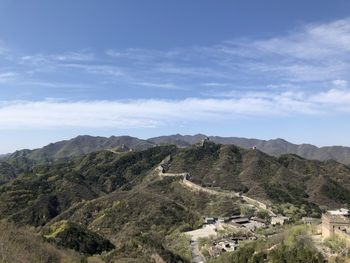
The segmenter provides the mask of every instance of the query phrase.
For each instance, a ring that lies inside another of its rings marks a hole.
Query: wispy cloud
[[[338,80],[347,80],[350,67],[350,19],[343,19],[332,22],[320,24],[309,24],[298,28],[287,34],[266,38],[258,38],[236,39],[228,41],[212,46],[204,46],[184,48],[162,52],[149,50],[131,49],[122,51],[108,50],[107,55],[117,58],[125,57],[132,58],[142,58],[143,63],[149,63],[148,74],[171,75],[180,77],[187,76],[209,84],[203,85],[209,87],[224,88],[223,80],[229,80],[233,84],[250,85],[254,82],[263,86],[281,83],[286,86],[301,82],[305,86],[311,84],[319,85]]]
[[[248,92],[264,92],[274,90],[278,92],[303,92],[307,95],[317,92],[327,92],[331,89],[343,89],[348,87],[350,67],[350,17],[328,23],[308,24],[296,28],[292,31],[270,37],[251,37],[243,39],[234,39],[209,46],[201,46],[185,47],[166,50],[158,50],[138,48],[114,49],[99,51],[88,49],[49,54],[40,53],[32,54],[12,55],[13,59],[7,62],[5,72],[16,72],[21,78],[14,78],[10,76],[0,76],[0,82],[12,80],[12,85],[32,82],[43,83],[65,83],[71,81],[72,86],[85,83],[75,83],[85,81],[90,85],[95,85],[97,90],[101,84],[117,87],[131,88],[140,86],[153,89],[172,89],[181,91],[185,86],[186,96],[198,97],[211,95],[231,97],[244,95]],[[0,54],[3,47],[0,42]]]
[[[17,74],[14,72],[0,72],[0,83],[7,83],[16,79]]]
[[[350,114],[350,89],[332,89],[327,91],[311,95],[300,92],[287,92],[271,94],[265,93],[248,93],[230,98],[191,98],[180,100],[163,100],[157,99],[117,101],[80,101],[74,102],[50,100],[33,102],[27,101],[9,101],[0,103],[0,129],[17,128],[30,128],[39,129],[55,127],[82,127],[101,128],[110,127],[122,129],[127,128],[161,127],[170,123],[203,122],[211,123],[220,120],[231,120],[243,117],[276,117],[294,115],[318,115],[343,113]]]
[[[182,90],[185,88],[183,87],[181,87],[173,83],[162,83],[144,82],[138,82],[134,84],[147,87],[152,87],[164,89]]]
[[[42,65],[51,64],[59,62],[80,62],[93,61],[95,58],[95,54],[91,52],[87,51],[75,51],[73,52],[67,52],[55,54],[40,54],[28,55],[22,56],[18,58],[19,63],[23,64],[36,65]]]
[[[231,85],[227,83],[226,83],[210,82],[206,83],[202,83],[202,86],[209,87],[226,87]]]
[[[121,67],[119,67],[111,65],[107,65],[89,64],[67,63],[69,64],[64,64],[60,65],[61,67],[75,69],[82,70],[88,73],[99,75],[108,75],[118,77],[124,75],[123,70]]]
[[[86,51],[80,51],[76,52],[66,52],[61,54],[57,54],[51,55],[48,57],[59,61],[91,61],[95,59],[95,57],[94,53]]]

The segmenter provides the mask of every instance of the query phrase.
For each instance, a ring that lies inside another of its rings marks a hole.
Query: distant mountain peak
[[[76,156],[104,149],[115,149],[123,145],[125,145],[121,148],[127,148],[137,150],[141,150],[160,145],[175,145],[179,147],[186,147],[197,143],[208,137],[213,142],[221,144],[233,144],[246,149],[250,149],[254,147],[259,150],[270,155],[277,156],[285,154],[295,154],[307,159],[324,160],[334,159],[346,165],[350,165],[350,147],[337,146],[319,147],[309,144],[297,144],[291,143],[282,138],[278,138],[269,140],[263,140],[250,138],[232,137],[209,136],[199,133],[194,135],[184,135],[180,134],[168,135],[151,138],[144,140],[133,137],[128,135],[104,137],[100,136],[80,135],[72,139],[56,142],[35,150],[29,150],[27,149],[18,151],[6,156],[2,156],[2,159],[24,157],[34,160],[67,158],[66,157]]]

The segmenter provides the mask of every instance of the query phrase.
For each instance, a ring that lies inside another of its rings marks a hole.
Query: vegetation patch
[[[68,221],[62,220],[51,225],[47,227],[43,230],[43,235],[45,239],[58,245],[67,248],[73,249],[82,253],[90,255],[103,253],[101,252],[105,251],[113,250],[114,246],[109,240],[104,238],[96,233],[89,230],[83,227]]]

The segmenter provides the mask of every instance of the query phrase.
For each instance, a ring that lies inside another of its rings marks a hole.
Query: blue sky
[[[296,143],[312,143],[318,145],[350,145],[350,91],[349,87],[350,57],[350,1],[264,1],[154,0],[146,1],[78,0],[72,1],[0,0],[0,153],[42,146],[50,142],[85,134],[109,136],[127,134],[144,138],[160,135],[177,133],[188,134],[203,133],[211,135],[250,137],[268,139],[280,137]]]

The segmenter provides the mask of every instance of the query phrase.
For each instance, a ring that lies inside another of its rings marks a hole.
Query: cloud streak
[[[0,83],[7,83],[12,81],[16,79],[17,74],[14,72],[0,72]]]
[[[304,25],[288,33],[276,35],[272,37],[252,37],[244,39],[235,39],[208,46],[185,47],[166,50],[157,50],[137,48],[117,49],[109,49],[98,53],[89,49],[49,54],[27,54],[19,56],[12,54],[12,60],[6,61],[5,72],[0,73],[0,87],[9,84],[21,87],[29,83],[44,88],[55,88],[57,83],[65,83],[65,87],[95,87],[95,93],[101,88],[111,87],[115,90],[134,89],[133,98],[148,97],[147,89],[152,90],[153,96],[166,97],[162,91],[178,91],[178,98],[191,97],[206,99],[212,97],[243,97],[254,92],[267,93],[272,92],[272,96],[280,95],[284,92],[289,94],[301,92],[308,98],[313,94],[317,93],[324,101],[326,94],[330,95],[331,90],[343,90],[348,88],[350,67],[350,17],[328,23]],[[125,94],[123,98],[128,98],[128,92],[120,92],[117,94]],[[106,91],[105,97],[110,99]],[[17,73],[11,77],[10,73]],[[156,94],[155,90],[161,91]]]
[[[218,120],[232,120],[242,117],[286,117],[297,114],[302,115],[319,115],[343,113],[350,114],[350,90],[344,89],[332,89],[325,92],[309,95],[302,93],[285,92],[272,95],[263,93],[248,93],[230,98],[191,98],[180,100],[161,100],[157,99],[117,101],[79,101],[75,102],[48,100],[32,102],[28,101],[10,101],[0,103],[0,129],[22,128],[39,129],[68,127],[99,128],[104,128],[108,127],[120,129],[135,128],[154,128],[163,126],[170,123],[175,124],[190,122],[205,122],[212,123]]]

